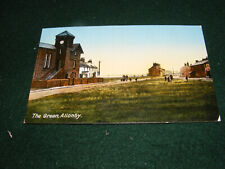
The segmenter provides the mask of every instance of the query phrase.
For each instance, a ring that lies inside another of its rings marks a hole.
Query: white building
[[[89,65],[90,68],[89,71],[90,76],[88,77],[98,77],[99,76],[99,72],[97,71],[99,71],[97,66],[96,68],[96,66],[92,64],[92,60],[90,60],[86,63]]]
[[[80,78],[86,78],[97,77],[99,76],[98,67],[96,67],[96,66],[92,64],[92,60],[90,60],[87,62],[85,62],[84,58],[81,58],[80,64],[79,75]]]

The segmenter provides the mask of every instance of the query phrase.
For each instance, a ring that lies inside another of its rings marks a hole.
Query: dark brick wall
[[[151,67],[149,70],[149,74],[147,75],[152,76],[160,76],[160,69],[159,69],[155,67]]]
[[[71,59],[70,52],[71,49],[69,47],[66,51],[65,64],[64,69],[64,73],[65,75],[68,74],[68,77],[71,78],[78,78],[79,76],[79,67],[80,53],[78,55],[76,58],[77,58],[76,61],[76,67],[74,68],[73,69],[74,61],[75,60]]]
[[[56,51],[52,49],[40,48],[38,48],[38,52],[37,54],[35,66],[33,76],[33,80],[45,80],[45,78],[51,74],[56,68],[55,65],[56,67]],[[44,68],[44,65],[46,54],[51,54],[51,56],[50,67],[48,68]]]
[[[69,79],[59,79],[43,80],[38,80],[34,81],[33,79],[32,83],[31,88],[47,88],[60,86],[64,86],[80,84],[85,84],[94,83],[103,82],[103,78],[82,78],[74,79],[76,78],[71,78]]]
[[[35,80],[37,81],[32,81],[31,88],[46,88],[47,86],[47,80]]]
[[[191,66],[191,70],[192,74],[191,72],[190,77],[194,77],[193,78],[195,77],[198,78],[202,77],[206,77],[205,65],[203,64],[201,65],[199,65]]]
[[[62,67],[59,71],[52,79],[65,79],[65,75],[64,70]]]

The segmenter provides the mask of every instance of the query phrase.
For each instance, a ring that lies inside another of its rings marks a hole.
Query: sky
[[[133,25],[129,26],[87,26],[71,27],[49,28],[44,28],[41,35],[40,42],[55,44],[55,36],[60,33],[66,30],[75,36],[74,43],[80,43],[84,53],[81,55],[87,62],[90,58],[97,67],[100,60],[101,62],[101,76],[107,77],[116,76],[120,76],[124,74],[129,75],[146,75],[149,69],[153,64],[155,62],[160,64],[162,68],[171,71],[179,71],[182,66],[187,62],[192,63],[206,57],[207,55],[203,33],[200,25],[193,26],[171,25],[167,26],[167,25]]]

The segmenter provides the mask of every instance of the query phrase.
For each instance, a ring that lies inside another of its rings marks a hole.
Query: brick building
[[[211,77],[211,73],[209,63],[208,58],[204,58],[206,59],[202,59],[201,61],[196,60],[196,63],[195,63],[191,65],[190,66],[190,77],[194,78],[207,77]]]
[[[81,54],[83,54],[82,46],[78,43],[73,44],[73,42],[75,38],[76,37],[67,31],[65,31],[55,36],[56,37],[55,41],[55,45],[40,42],[37,55],[36,60],[33,76],[33,80],[43,80],[56,79],[75,78],[75,79],[79,77],[80,59]]]
[[[159,66],[161,65],[157,63],[153,63],[153,66],[152,67],[148,69],[148,76],[163,76],[165,73],[165,69],[163,69]]]

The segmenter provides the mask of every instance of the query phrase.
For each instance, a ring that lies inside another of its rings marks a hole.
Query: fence
[[[79,84],[83,84],[96,83],[103,82],[103,78],[80,78],[76,79],[58,79],[44,80],[40,80],[34,81],[33,79],[31,86],[31,88],[48,88],[62,86],[75,85]]]

